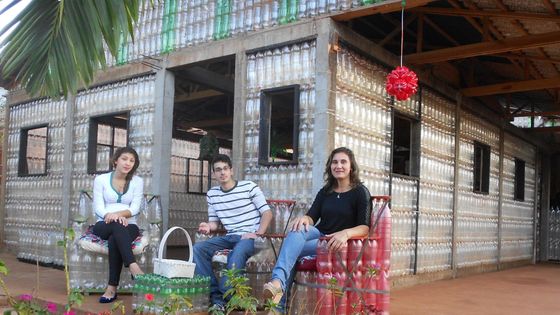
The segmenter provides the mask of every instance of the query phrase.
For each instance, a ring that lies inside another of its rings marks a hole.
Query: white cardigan
[[[132,216],[127,220],[131,224],[137,224],[137,217],[140,211],[143,195],[143,181],[139,176],[134,176],[130,182],[127,191],[123,194],[118,193],[116,189],[112,185],[112,177],[115,172],[109,172],[95,177],[93,188],[93,208],[98,221],[103,221],[104,216],[108,213],[118,212],[124,210],[129,210]]]

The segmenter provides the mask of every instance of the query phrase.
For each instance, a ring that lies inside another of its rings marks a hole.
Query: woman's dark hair
[[[362,183],[359,177],[359,168],[357,163],[353,152],[348,148],[344,147],[340,147],[335,149],[331,152],[326,164],[324,175],[326,179],[325,178],[325,183],[324,188],[326,192],[332,192],[338,183],[332,174],[331,169],[331,165],[335,154],[340,153],[344,153],[349,157],[351,170],[350,171],[350,184],[352,189]]]
[[[133,155],[135,160],[134,164],[132,168],[128,174],[126,176],[126,180],[125,191],[127,190],[128,186],[128,184],[132,178],[140,163],[138,154],[133,148],[129,147],[121,147],[116,150],[113,155],[111,159],[111,163],[112,167],[115,167],[117,161],[122,154],[128,153]]]

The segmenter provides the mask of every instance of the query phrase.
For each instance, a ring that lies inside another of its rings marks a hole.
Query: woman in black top
[[[294,274],[293,270],[297,259],[304,256],[315,255],[318,241],[321,236],[331,237],[328,243],[329,250],[338,251],[346,244],[349,238],[367,235],[369,229],[371,210],[370,194],[367,188],[362,185],[358,175],[359,171],[353,152],[344,146],[332,151],[326,164],[325,172],[326,180],[325,186],[319,191],[309,211],[302,217],[296,220],[282,247],[276,264],[272,272],[272,280],[264,285],[264,296],[278,303],[287,287],[291,284]]]

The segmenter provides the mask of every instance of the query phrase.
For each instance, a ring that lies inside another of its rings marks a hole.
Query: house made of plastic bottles
[[[136,173],[144,179],[145,192],[161,196],[163,218],[162,230],[181,225],[194,235],[199,222],[207,220],[206,192],[214,183],[205,155],[219,152],[232,156],[235,178],[256,181],[269,200],[296,200],[292,218],[306,212],[324,181],[325,163],[331,150],[342,145],[353,150],[360,168],[360,178],[373,195],[391,195],[392,221],[390,279],[395,287],[512,267],[560,257],[560,209],[548,211],[550,164],[546,159],[549,149],[543,141],[519,129],[455,86],[437,66],[410,64],[419,76],[419,90],[406,101],[398,101],[386,92],[386,76],[400,63],[399,54],[383,44],[390,41],[400,44],[401,1],[293,0],[168,0],[144,2],[132,38],[123,43],[116,58],[107,53],[108,67],[97,74],[93,84],[64,100],[28,97],[21,89],[9,91],[4,132],[1,223],[4,244],[20,257],[48,264],[62,264],[62,254],[55,245],[79,207],[80,191],[92,189],[94,175],[110,170],[109,158],[116,148],[129,145],[138,151],[141,165]],[[407,1],[404,21],[422,11],[436,8],[431,1]],[[185,246],[185,239],[172,235],[167,245]],[[380,36],[371,35],[383,24],[391,29]],[[270,229],[281,233],[287,218]],[[450,1],[467,10],[466,1]],[[480,10],[487,9],[485,1],[476,1]],[[417,43],[408,32],[404,42]],[[503,24],[491,19],[498,32]]]

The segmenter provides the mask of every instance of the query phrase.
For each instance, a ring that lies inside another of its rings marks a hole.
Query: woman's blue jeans
[[[286,304],[286,299],[295,276],[295,263],[302,257],[312,255],[316,255],[317,244],[320,237],[325,235],[313,226],[308,226],[308,231],[306,232],[303,227],[298,231],[288,233],[284,241],[276,264],[272,272],[272,279],[280,280],[284,294],[280,303],[280,307],[284,308]]]

